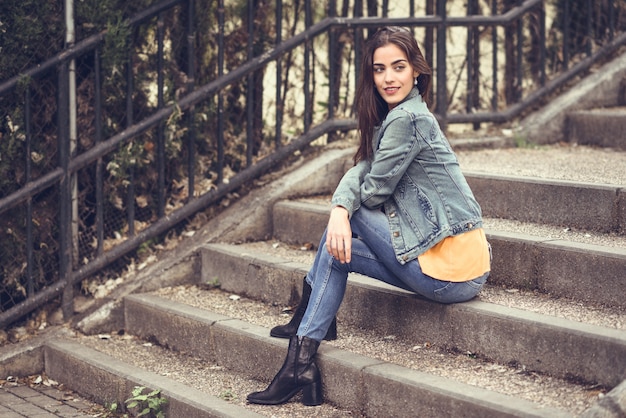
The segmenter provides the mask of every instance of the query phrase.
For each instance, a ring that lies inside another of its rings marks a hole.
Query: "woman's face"
[[[412,68],[405,53],[399,47],[392,43],[389,43],[375,50],[373,56],[373,71],[374,83],[379,93],[388,105],[390,110],[407,97],[414,85],[414,80],[420,74]]]

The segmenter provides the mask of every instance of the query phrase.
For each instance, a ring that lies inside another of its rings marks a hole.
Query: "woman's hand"
[[[327,229],[326,244],[327,252],[342,263],[349,263],[351,259],[351,255],[352,233],[347,209],[340,206],[336,206],[331,211]]]

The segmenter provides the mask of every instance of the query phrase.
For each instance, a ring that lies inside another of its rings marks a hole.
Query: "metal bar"
[[[437,48],[437,57],[436,72],[437,76],[436,95],[436,107],[437,113],[442,119],[442,128],[445,132],[447,128],[447,109],[448,103],[447,92],[446,55],[447,57],[446,48],[446,33],[447,29],[446,24],[447,16],[445,0],[437,0],[436,5],[436,14],[442,19],[442,23],[437,28],[437,38],[436,42]]]
[[[466,52],[466,78],[467,76],[466,85],[467,85],[466,92],[466,112],[470,113],[473,106],[472,100],[473,100],[472,75],[473,57],[472,51],[473,47],[473,43],[472,28],[468,27],[467,29]],[[473,11],[473,0],[468,0],[466,8],[467,8],[467,15],[470,16]]]
[[[585,43],[586,45],[586,52],[587,56],[590,56],[592,52],[593,27],[593,14],[592,1],[588,0],[586,2],[586,26],[587,38]]]
[[[492,78],[493,76],[492,85],[492,98],[491,103],[492,111],[497,111],[498,105],[498,47],[497,30],[497,26],[492,26],[491,30],[492,38]],[[492,0],[491,9],[492,15],[496,15],[498,6],[498,0]]]
[[[71,172],[69,168],[70,154],[69,123],[69,62],[64,62],[59,66],[58,79],[57,125],[58,135],[58,153],[59,165],[63,171],[63,176],[59,183],[59,219],[59,279],[68,279],[72,272],[72,260],[71,201]],[[69,319],[73,313],[73,294],[71,286],[65,286],[61,304],[64,319]]]
[[[188,153],[187,164],[188,186],[188,192],[187,201],[193,200],[195,193],[195,142],[196,138],[195,117],[195,106],[190,106],[186,114],[187,118],[187,149]],[[187,5],[188,6],[187,13],[187,75],[186,92],[192,92],[195,86],[195,48],[194,44],[195,36],[195,30],[194,19],[195,15],[194,6],[195,0],[188,0]]]
[[[355,62],[355,84],[360,76],[360,74],[363,50],[363,32],[360,26],[354,25],[354,40]],[[354,0],[354,16],[356,21],[360,21],[359,18],[362,17],[363,11],[363,7],[362,0]],[[347,27],[351,27],[348,24]]]
[[[282,92],[282,61],[281,57],[276,57],[276,93],[275,97],[276,105],[275,143],[275,147],[278,148],[281,146],[283,113]],[[283,5],[282,0],[277,0],[276,3],[275,17],[276,21],[276,35],[275,48],[279,47],[282,42],[282,15]]]
[[[569,65],[569,58],[570,28],[569,24],[570,20],[570,10],[569,6],[570,0],[564,1],[562,29],[563,35],[563,63],[564,69],[567,69]]]
[[[165,215],[165,141],[164,136],[165,122],[163,121],[157,125],[157,154],[156,158],[157,166],[157,217],[159,218]],[[159,13],[157,24],[157,108],[162,109],[165,103],[164,98],[164,22],[163,13]]]
[[[312,121],[312,108],[311,85],[311,40],[310,38],[305,41],[304,46],[305,50],[304,55],[304,99],[305,103],[304,116],[304,132],[307,132],[310,128]],[[305,0],[305,29],[308,31],[312,25],[312,17],[311,0]]]
[[[28,198],[26,204],[26,234],[27,238],[26,243],[26,267],[27,297],[32,297],[35,291],[34,287],[33,266],[33,215],[32,198]],[[32,159],[31,155],[32,147],[32,118],[31,89],[28,85],[25,90],[25,107],[24,111],[25,135],[25,183],[30,182],[31,177]]]
[[[224,163],[224,103],[223,94],[221,89],[217,92],[218,96],[217,117],[218,122],[217,127],[218,131],[217,144],[217,182],[221,183],[223,179]],[[224,0],[218,0],[218,79],[222,79],[224,75]]]
[[[539,32],[540,54],[540,85],[544,87],[546,80],[546,17],[545,6],[542,4],[539,8]]]
[[[615,8],[614,0],[609,0],[607,6],[608,10],[609,22],[609,39],[611,42],[614,38],[615,34],[615,15],[616,11]]]
[[[435,46],[434,39],[434,28],[431,26],[426,26],[425,29],[425,36],[424,40],[425,46],[425,58],[430,66],[435,66],[434,55]],[[427,17],[433,17],[435,14],[434,4],[434,0],[426,0],[425,10]],[[429,103],[433,103],[434,93],[433,88],[431,90],[428,99]],[[434,78],[432,81],[434,82]]]
[[[246,114],[247,118],[246,129],[246,166],[249,167],[252,163],[255,130],[254,127],[255,98],[254,93],[255,89],[254,72],[252,72],[247,75],[246,104]],[[248,0],[247,3],[247,29],[248,33],[247,46],[247,59],[251,60],[254,55],[253,44],[254,46],[254,7],[253,0]]]
[[[517,30],[517,48],[516,57],[517,79],[515,85],[516,87],[515,96],[518,101],[521,97],[522,93],[523,68],[522,64],[523,60],[523,43],[524,39],[523,32],[523,21],[521,15],[519,19],[518,19],[516,28]],[[519,4],[523,0],[518,0]]]
[[[130,160],[128,168],[128,181],[126,201],[127,211],[128,234],[132,237],[135,233],[134,223],[135,217],[135,206],[134,202],[135,198],[134,181],[134,164]],[[133,125],[133,103],[132,101],[134,85],[132,51],[132,46],[128,50],[127,68],[126,75],[127,79],[126,90],[126,127],[128,128]],[[129,151],[132,152],[132,147]]]
[[[337,50],[338,46],[337,35],[334,28],[330,28],[328,35],[328,43],[329,83],[328,111],[327,116],[330,119],[334,118],[335,110],[335,105],[338,95],[338,89],[339,87],[336,83],[336,67],[334,64],[338,59],[338,52]],[[336,16],[336,0],[329,0],[328,7],[328,16],[332,18]]]
[[[468,27],[467,32],[467,49],[466,53],[467,71],[467,84],[466,107],[466,111],[469,113],[473,113],[478,106],[479,96],[478,70],[476,67],[478,64],[479,56],[478,52],[479,44],[477,37],[477,28],[473,27]],[[473,15],[477,12],[478,8],[477,0],[467,0],[467,15],[469,16]],[[480,124],[474,124],[474,129],[476,130],[480,129]]]
[[[104,189],[103,184],[104,180],[104,166],[102,156],[96,160],[96,238],[97,244],[96,253],[98,257],[103,253],[104,233]],[[94,50],[94,86],[95,92],[94,96],[95,104],[95,113],[94,117],[95,121],[95,143],[98,144],[102,142],[102,110],[101,61],[99,47]]]

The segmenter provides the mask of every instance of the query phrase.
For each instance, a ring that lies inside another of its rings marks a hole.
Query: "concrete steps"
[[[622,329],[583,323],[563,318],[477,300],[455,305],[440,305],[359,275],[352,275],[339,315],[340,323],[348,323],[371,331],[377,335],[395,335],[406,340],[428,341],[440,347],[474,353],[500,363],[519,363],[532,370],[563,378],[574,378],[587,382],[594,382],[607,387],[613,387],[620,383],[626,374],[626,332]],[[223,290],[273,304],[288,306],[294,292],[299,292],[301,278],[306,272],[308,265],[277,257],[244,245],[210,244],[203,249],[203,282],[218,281]]]
[[[626,150],[626,106],[599,108],[588,110],[581,110],[573,111],[568,114],[566,127],[568,127],[567,138],[569,142],[584,145],[588,145],[620,149],[621,150]]]
[[[360,355],[323,344],[319,351],[319,363],[323,374],[328,402],[367,416],[425,416],[429,415],[452,416],[553,416],[569,416],[566,413],[495,392]],[[282,363],[287,341],[269,337],[267,328],[255,326],[249,323],[212,314],[204,310],[191,307],[150,295],[130,296],[125,303],[129,331],[146,339],[154,339],[174,350],[192,350],[195,354],[208,358],[217,358],[218,363],[231,370],[266,380],[271,379]]]

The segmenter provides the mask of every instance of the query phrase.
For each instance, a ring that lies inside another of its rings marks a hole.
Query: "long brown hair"
[[[373,56],[376,49],[391,43],[399,47],[406,55],[412,68],[418,72],[417,87],[421,96],[427,101],[431,83],[432,71],[425,59],[414,37],[408,29],[399,27],[385,27],[380,29],[368,40],[361,65],[360,76],[357,86],[355,98],[355,105],[360,135],[360,145],[354,157],[355,164],[361,160],[370,159],[373,154],[373,136],[374,128],[382,122],[389,110],[388,105],[377,91],[373,81]]]

